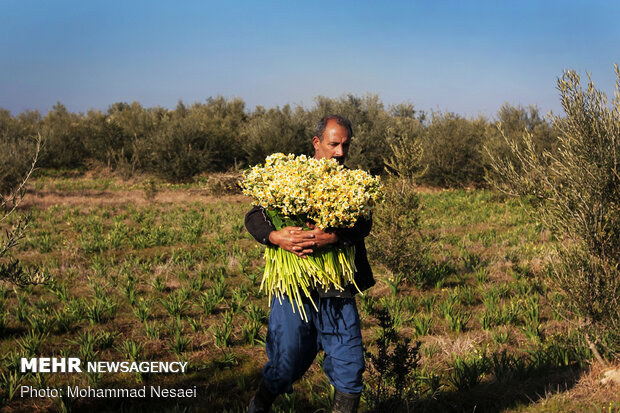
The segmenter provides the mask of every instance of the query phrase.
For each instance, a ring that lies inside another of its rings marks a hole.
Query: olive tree
[[[614,100],[609,104],[606,95],[596,88],[589,76],[586,89],[582,87],[579,75],[574,71],[566,71],[557,83],[565,116],[552,116],[552,122],[558,134],[555,151],[537,150],[530,132],[526,131],[520,139],[506,139],[513,156],[509,158],[490,154],[492,168],[487,173],[488,182],[508,194],[527,197],[534,207],[534,217],[545,227],[551,230],[560,241],[552,262],[551,283],[563,297],[561,301],[573,320],[577,320],[587,335],[604,333],[607,338],[607,349],[617,357],[620,332],[619,294],[620,290],[620,107],[620,73],[616,64],[617,81]],[[590,347],[597,353],[592,339]]]

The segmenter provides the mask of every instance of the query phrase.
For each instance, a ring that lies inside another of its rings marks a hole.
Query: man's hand
[[[324,231],[317,228],[312,224],[308,223],[309,231],[305,231],[300,227],[285,227],[280,230],[271,232],[268,239],[271,243],[280,247],[303,258],[307,255],[312,253],[317,249],[338,242],[338,238],[336,234]]]
[[[269,241],[273,244],[279,246],[279,247],[297,255],[302,258],[313,252],[313,248],[317,246],[315,235],[310,231],[305,231],[300,227],[296,227],[288,226],[290,227],[285,227],[277,231],[272,231],[269,236]]]
[[[307,223],[307,225],[311,230],[309,233],[314,235],[315,243],[317,249],[324,247],[331,244],[337,243],[339,240],[338,236],[334,233],[318,229],[315,225],[311,223]]]

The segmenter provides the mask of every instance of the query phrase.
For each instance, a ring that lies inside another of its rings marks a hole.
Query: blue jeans
[[[354,298],[326,297],[321,298],[313,293],[313,299],[318,308],[318,313],[307,298],[303,302],[309,322],[303,321],[296,306],[294,314],[289,297],[283,296],[281,304],[277,297],[272,298],[266,342],[268,360],[263,369],[263,379],[267,388],[274,394],[292,393],[292,383],[301,378],[310,366],[321,347],[325,352],[323,370],[336,390],[347,393],[360,393],[362,389],[362,374],[365,369],[364,357],[359,316]]]

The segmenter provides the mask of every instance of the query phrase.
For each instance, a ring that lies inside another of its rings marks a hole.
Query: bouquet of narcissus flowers
[[[318,159],[290,154],[275,153],[266,158],[265,165],[258,165],[245,172],[240,184],[244,193],[254,199],[254,204],[262,206],[277,230],[287,226],[296,226],[309,229],[305,223],[310,222],[320,229],[353,227],[359,217],[368,217],[382,194],[382,186],[380,180],[364,171],[346,169],[334,159]],[[310,299],[310,289],[319,286],[325,289],[334,288],[341,290],[350,282],[357,287],[354,282],[355,264],[355,246],[340,248],[335,245],[315,251],[304,259],[278,247],[267,247],[265,254],[266,263],[261,288],[266,287],[270,297],[274,294],[280,298],[285,293],[300,310],[302,318],[307,319],[301,300],[303,294]]]

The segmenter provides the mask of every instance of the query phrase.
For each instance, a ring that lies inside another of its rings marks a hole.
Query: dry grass
[[[555,389],[550,389],[536,402],[527,406],[523,406],[515,411],[522,412],[572,412],[576,413],[581,412],[606,412],[615,413],[620,412],[620,383],[612,382],[603,385],[601,381],[604,377],[604,373],[612,369],[620,370],[620,364],[604,367],[597,363],[582,373],[572,387],[563,391],[558,387]]]

